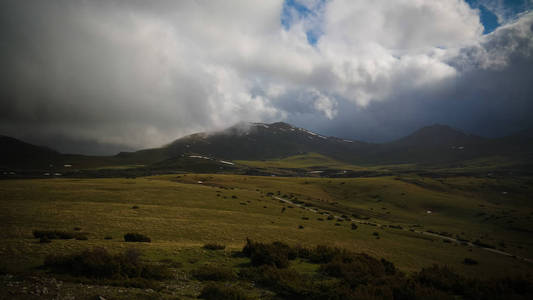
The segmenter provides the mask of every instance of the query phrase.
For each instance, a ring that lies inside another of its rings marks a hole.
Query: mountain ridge
[[[423,127],[404,137],[387,143],[371,143],[322,135],[303,128],[296,127],[284,122],[266,123],[249,123],[241,122],[223,130],[212,132],[199,132],[179,138],[161,147],[129,152],[122,152],[113,156],[105,157],[109,163],[149,165],[158,163],[159,167],[164,160],[171,165],[176,164],[172,159],[196,155],[216,158],[220,160],[260,160],[280,158],[307,153],[318,153],[346,163],[357,164],[437,163],[458,161],[493,155],[530,155],[533,151],[533,139],[528,130],[507,137],[492,139],[465,133],[446,125],[436,124]],[[96,158],[88,156],[62,154],[54,150],[29,144],[12,138],[0,136],[0,142],[12,145],[19,145],[8,147],[2,145],[1,156],[1,166],[25,166],[39,162],[39,166],[60,162],[64,162],[73,157],[83,160],[91,160]],[[28,149],[33,149],[36,154],[28,153]],[[17,152],[17,147],[24,150]]]

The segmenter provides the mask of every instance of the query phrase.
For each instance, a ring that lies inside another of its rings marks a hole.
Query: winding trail
[[[533,263],[533,259],[528,258],[520,256],[514,255],[510,253],[496,249],[481,246],[473,243],[469,241],[461,241],[457,239],[436,233],[429,232],[425,231],[395,228],[396,230],[400,230],[417,233],[418,234],[431,236],[441,238],[453,242],[460,244],[463,243],[467,244],[469,246],[485,250],[494,253],[510,257],[530,263]],[[318,210],[299,204],[295,203],[290,200],[275,196],[272,196],[273,198],[278,200],[295,206],[309,211],[315,213],[319,213]],[[352,222],[359,223],[364,225],[368,225],[368,222],[363,221],[354,219],[351,219]],[[341,216],[335,215],[330,212],[327,212],[331,215],[336,218],[342,218]],[[379,227],[384,227],[384,225],[376,223],[372,223]]]

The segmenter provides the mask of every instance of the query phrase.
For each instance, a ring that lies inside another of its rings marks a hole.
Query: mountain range
[[[46,168],[52,165],[76,165],[76,167],[95,167],[109,165],[152,165],[164,168],[169,166],[182,165],[184,158],[208,158],[219,163],[229,166],[231,161],[240,160],[265,160],[288,157],[306,153],[317,153],[349,164],[431,164],[461,161],[484,157],[500,156],[530,159],[533,152],[533,134],[528,130],[507,137],[491,139],[465,133],[445,125],[434,125],[422,128],[407,136],[392,142],[377,144],[325,136],[281,122],[268,124],[262,123],[240,123],[221,131],[188,135],[161,147],[131,152],[122,152],[114,156],[104,157],[64,154],[46,147],[35,146],[10,137],[0,136],[0,166],[4,168],[35,169]]]

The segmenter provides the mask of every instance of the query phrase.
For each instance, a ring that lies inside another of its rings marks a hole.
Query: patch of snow
[[[426,212],[427,214],[431,214],[433,212],[431,210],[427,210]]]
[[[343,139],[344,142],[353,143],[353,141],[349,140],[347,140]]]
[[[323,171],[310,171],[307,173],[312,174],[317,174],[325,172]]]
[[[73,166],[70,164],[64,164],[65,169],[66,168],[69,168]]]
[[[300,128],[298,129],[308,134],[324,139],[328,139],[327,138],[323,136],[318,134],[302,128]]]
[[[268,128],[270,127],[266,124],[262,123],[253,123],[254,126],[259,127]]]
[[[188,157],[190,158],[194,158],[205,159],[210,160],[210,158],[208,157],[196,155],[192,155]]]
[[[200,181],[197,181],[198,184],[202,184],[204,182]]]
[[[234,165],[234,163],[226,161],[220,160],[219,162],[230,165]]]
[[[59,173],[54,173],[55,176],[61,176],[63,174]]]

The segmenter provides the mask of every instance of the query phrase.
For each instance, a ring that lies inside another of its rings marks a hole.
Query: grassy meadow
[[[408,274],[436,264],[448,266],[461,275],[480,278],[531,275],[533,264],[521,258],[533,258],[533,242],[531,235],[533,212],[529,200],[530,189],[527,181],[467,177],[431,178],[416,176],[400,176],[357,178],[309,178],[203,174],[175,174],[135,178],[77,179],[66,178],[11,180],[0,181],[0,271],[10,274],[28,274],[47,272],[39,268],[48,255],[74,253],[96,247],[106,248],[110,253],[117,253],[133,247],[142,251],[145,260],[155,263],[168,262],[178,266],[178,274],[190,279],[189,272],[205,264],[218,264],[237,270],[248,260],[233,254],[241,250],[247,239],[264,242],[281,241],[292,246],[314,247],[318,245],[327,245],[386,259]],[[42,243],[31,234],[35,230],[77,231],[86,234],[87,240],[68,239]],[[471,242],[475,241],[520,257],[507,256],[459,242],[450,242],[438,236],[421,234],[428,231]],[[138,232],[151,238],[151,243],[125,243],[123,236],[129,232]],[[300,272],[312,274],[319,267],[304,261],[296,261],[290,266]],[[180,295],[186,298],[197,295],[202,285],[194,280]],[[211,251],[201,248],[209,242],[227,246],[223,251]],[[463,264],[465,258],[476,260],[476,265]]]

